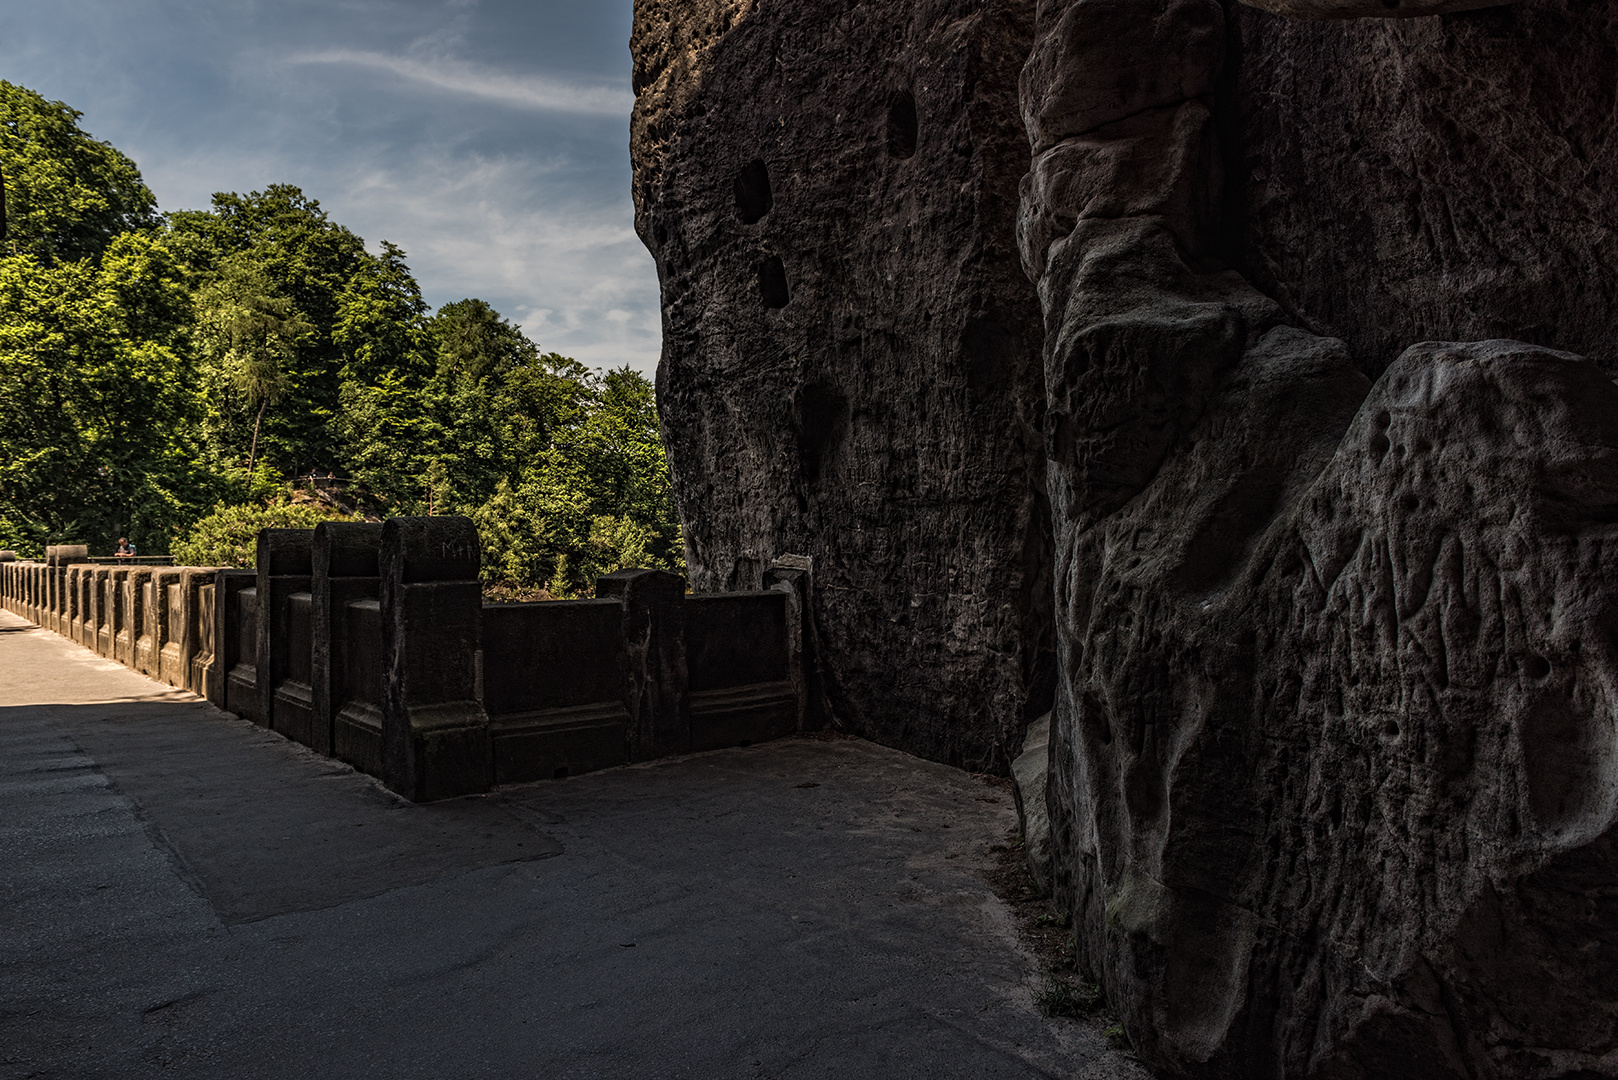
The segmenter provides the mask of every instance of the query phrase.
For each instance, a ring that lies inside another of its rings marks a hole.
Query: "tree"
[[[82,114],[61,102],[52,102],[35,92],[0,79],[0,165],[7,189],[5,203],[6,230],[12,253],[32,255],[43,264],[97,257],[123,232],[153,229],[158,223],[155,200],[132,161],[107,143],[97,141],[77,126]]]
[[[168,250],[147,233],[126,233],[114,240],[100,260],[47,263],[28,253],[0,259],[0,513],[13,537],[31,551],[50,543],[80,541],[106,548],[120,535],[130,535],[149,550],[165,550],[169,531],[211,498],[212,480],[200,465],[196,434],[203,408],[186,332],[186,279]]]
[[[267,281],[271,295],[285,298],[313,329],[298,347],[296,366],[286,365],[281,407],[263,416],[257,450],[287,473],[337,463],[333,423],[339,409],[343,371],[357,342],[338,343],[339,321],[345,295],[357,278],[376,269],[377,258],[367,253],[363,239],[331,220],[317,202],[292,185],[274,185],[248,194],[220,193],[213,197],[211,211],[180,211],[168,217],[168,242],[202,280],[209,280],[233,261],[250,265]],[[215,384],[216,411],[210,420],[210,439],[228,456],[247,452],[255,419],[254,410],[236,410],[229,382]],[[403,286],[414,290],[413,279]]]
[[[284,394],[292,380],[292,366],[300,343],[313,335],[316,329],[286,298],[275,294],[272,283],[258,268],[238,256],[225,259],[217,278],[200,291],[196,300],[199,345],[231,384],[256,411],[247,471],[251,476],[256,462],[260,431],[266,409]]]
[[[266,528],[311,529],[323,521],[358,519],[322,505],[281,503],[269,506],[248,504],[216,507],[213,512],[196,522],[174,544],[173,553],[179,565],[251,568],[256,566],[258,532]]]

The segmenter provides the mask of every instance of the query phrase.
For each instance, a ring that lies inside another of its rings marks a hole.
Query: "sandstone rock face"
[[[1510,6],[1439,18],[1326,23],[1284,19],[1243,7],[1233,8],[1228,120],[1232,260],[1304,325],[1346,340],[1363,369],[1374,376],[1414,341],[1510,338],[1585,355],[1618,375],[1618,289],[1613,288],[1618,235],[1618,5],[1611,0],[1525,0]]]
[[[755,587],[770,560],[790,552],[812,558],[820,671],[831,707],[848,728],[945,761],[1001,768],[1047,700],[1046,651],[1057,663],[1048,743],[1015,766],[1032,833],[1043,760],[1050,855],[1033,860],[1076,919],[1082,965],[1101,982],[1141,1056],[1167,1076],[1248,1080],[1569,1080],[1618,1075],[1618,393],[1618,243],[1618,0],[1544,0],[1424,19],[1316,20],[1437,10],[1452,0],[1276,0],[1266,5],[1309,21],[1203,0],[769,0],[638,0],[634,147],[638,225],[663,275],[665,329],[660,399],[697,588]]]
[[[1249,6],[1291,18],[1325,20],[1376,18],[1413,18],[1484,9],[1514,3],[1519,0],[1241,0]]]
[[[1231,1078],[1582,1077],[1618,1075],[1618,769],[1613,766],[1618,685],[1618,387],[1590,360],[1517,341],[1414,345],[1370,385],[1352,344],[1326,336],[1227,267],[1233,202],[1220,183],[1224,13],[1210,0],[1070,0],[1043,4],[1021,99],[1036,158],[1024,185],[1019,240],[1044,304],[1049,482],[1054,524],[1060,682],[1052,727],[1049,791],[1056,893],[1074,911],[1084,965],[1101,980],[1141,1055],[1170,1075]],[[1298,250],[1297,280],[1320,284],[1333,264],[1303,258],[1331,246]],[[1465,304],[1431,295],[1431,320]]]
[[[846,729],[946,762],[1005,771],[1028,719],[1048,711],[1053,681],[1049,531],[1044,507],[1038,302],[1014,247],[1017,186],[1030,158],[1017,113],[1017,79],[1032,37],[1033,0],[931,0],[921,3],[776,2],[637,0],[634,45],[638,99],[632,128],[637,226],[659,267],[664,303],[664,349],[657,386],[694,587],[700,591],[755,588],[772,559],[791,553],[813,558],[818,659],[829,709]]]

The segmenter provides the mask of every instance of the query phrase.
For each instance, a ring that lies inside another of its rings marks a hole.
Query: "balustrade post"
[[[312,684],[316,737],[314,748],[327,755],[335,753],[336,717],[348,677],[344,665],[348,654],[343,637],[348,630],[348,603],[380,598],[380,563],[383,525],[376,523],[350,522],[326,522],[315,527],[313,543],[312,620]]]
[[[623,611],[623,669],[625,673],[625,708],[630,718],[629,737],[631,759],[638,761],[689,752],[692,746],[685,639],[685,580],[677,575],[657,570],[628,569],[597,578],[596,597],[620,600]]]
[[[385,522],[382,529],[380,603],[383,643],[383,778],[390,788],[417,802],[485,791],[494,785],[493,753],[488,718],[481,701],[480,661],[482,598],[479,576],[480,551],[475,527],[469,519],[454,516],[393,518]]]
[[[307,745],[312,703],[307,678],[308,664],[306,627],[298,625],[306,618],[312,575],[313,530],[265,529],[259,533],[257,559],[258,640],[256,669],[259,722]]]

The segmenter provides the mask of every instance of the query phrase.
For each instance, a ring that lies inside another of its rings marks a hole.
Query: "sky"
[[[474,296],[486,300],[542,346],[596,367],[628,366],[654,371],[661,341],[654,264],[634,233],[628,150],[631,0],[12,0],[0,5],[0,77],[79,109],[82,128],[134,158],[163,210],[206,208],[214,191],[258,191],[274,183],[295,184],[377,251],[384,239],[399,245],[432,306]]]

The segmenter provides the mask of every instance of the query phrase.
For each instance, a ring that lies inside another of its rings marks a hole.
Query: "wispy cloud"
[[[539,76],[515,75],[452,59],[425,59],[352,49],[334,49],[297,54],[287,59],[290,64],[342,65],[381,71],[413,82],[529,110],[590,115],[627,117],[634,101],[631,93],[622,87],[576,83]]]

